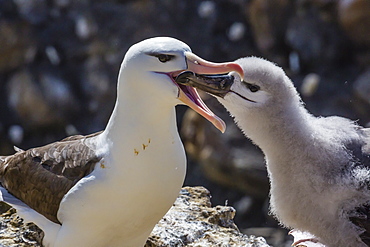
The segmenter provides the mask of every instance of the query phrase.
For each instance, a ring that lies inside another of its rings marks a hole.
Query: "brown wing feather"
[[[60,223],[57,218],[57,213],[60,202],[65,194],[82,178],[91,173],[95,165],[101,158],[96,156],[94,152],[85,144],[85,140],[96,137],[100,132],[86,136],[79,135],[69,137],[57,142],[44,146],[30,149],[25,151],[21,150],[13,155],[0,158],[0,182],[4,188],[35,210],[43,215],[53,222]]]

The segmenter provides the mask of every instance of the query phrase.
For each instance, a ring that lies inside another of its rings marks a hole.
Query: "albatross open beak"
[[[177,83],[179,89],[179,93],[178,98],[184,103],[204,117],[223,133],[224,133],[226,129],[226,125],[223,120],[214,114],[205,104],[200,97],[196,89],[190,84],[181,84]],[[190,52],[186,52],[185,54],[187,62],[187,72],[190,71],[197,74],[206,74],[210,75],[215,74],[225,74],[233,71],[237,72],[243,79],[243,70],[238,64],[230,62],[228,63],[215,63],[207,61],[201,58]]]

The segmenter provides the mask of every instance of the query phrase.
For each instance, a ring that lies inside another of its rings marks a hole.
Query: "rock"
[[[22,142],[24,135],[24,131],[22,127],[18,125],[13,125],[9,127],[8,134],[10,141],[16,145],[18,145]]]
[[[82,16],[77,17],[76,20],[75,28],[76,34],[81,40],[86,40],[96,34],[97,28],[94,22],[92,17],[88,16],[80,15]]]
[[[293,6],[292,2],[285,0],[252,0],[245,9],[245,16],[249,21],[253,34],[254,39],[259,50],[266,56],[272,57],[281,56],[284,40],[284,36],[288,21],[292,11]]]
[[[0,16],[3,18],[10,19],[14,18],[14,16],[17,12],[17,7],[13,0],[1,0],[0,3]]]
[[[90,57],[86,62],[82,74],[83,78],[83,82],[81,83],[84,94],[88,97],[89,101],[88,107],[90,112],[95,113],[103,108],[103,104],[106,104],[107,100],[115,98],[115,92],[112,92],[112,87],[114,87],[114,84],[108,74],[108,66],[100,56],[95,55]],[[110,109],[107,109],[108,113],[103,115],[108,118],[111,111]]]
[[[26,70],[23,70],[13,75],[13,77],[9,80],[8,85],[8,105],[18,116],[22,122],[23,126],[46,126],[61,120],[53,113],[53,108],[49,104],[43,95],[41,89],[34,79],[30,72]]]
[[[238,41],[242,39],[245,33],[245,29],[246,29],[244,24],[240,22],[235,22],[230,26],[228,34],[228,38],[232,41]]]
[[[351,51],[347,39],[340,29],[338,25],[325,19],[321,18],[319,11],[311,6],[308,7],[302,4],[302,6],[296,6],[299,10],[290,18],[285,35],[286,43],[292,51],[298,54],[300,65],[303,69],[301,72],[314,69],[316,70],[324,65],[335,65],[348,58]]]
[[[38,79],[41,91],[43,96],[47,102],[50,107],[52,107],[54,114],[61,118],[66,119],[70,115],[74,114],[80,107],[72,91],[72,88],[68,82],[61,77],[57,71],[44,69],[46,71],[41,71],[38,75]]]
[[[0,246],[15,247],[35,247],[42,246],[41,242],[44,235],[43,231],[34,224],[32,223],[24,223],[22,218],[21,218],[16,214],[16,210],[4,202],[0,202]]]
[[[310,73],[306,75],[303,80],[300,89],[301,94],[306,97],[310,97],[314,95],[318,88],[320,81],[320,77],[318,74],[314,73]]]
[[[368,106],[370,105],[370,69],[368,69],[368,70],[359,76],[354,83],[354,91],[356,95],[364,101],[367,102]]]
[[[353,99],[354,105],[354,107],[356,111],[363,121],[365,127],[370,127],[366,125],[370,120],[369,110],[370,106],[370,67],[369,69],[358,76],[354,82],[353,87],[354,101]]]
[[[202,187],[184,187],[181,191],[179,196],[171,209],[155,227],[146,244],[145,247],[183,246],[196,246],[200,247],[223,246],[248,246],[252,247],[265,246],[269,246],[263,238],[251,236],[249,237],[240,233],[233,221],[235,215],[235,211],[232,207],[226,206],[221,206],[211,207],[210,197],[210,192],[206,189]]]
[[[370,21],[370,1],[366,0],[339,0],[338,3],[338,15],[339,21],[342,27],[346,32],[349,38],[357,44],[360,45],[365,45],[370,46],[370,37],[369,33]]]
[[[339,0],[338,3],[338,21],[342,28],[346,32],[347,36],[354,44],[354,49],[352,49],[352,53],[355,55],[357,62],[361,65],[370,66],[370,37],[369,33],[370,17],[369,13],[370,11],[370,2],[366,0]]]
[[[33,49],[34,40],[33,40],[30,27],[28,24],[21,21],[11,21],[4,19],[0,19],[0,73],[4,73],[21,66],[27,62],[27,53]]]
[[[46,0],[13,0],[14,2],[17,6],[19,10],[20,15],[26,20],[33,24],[39,24],[45,21],[46,21],[48,13],[47,8],[48,8]]]
[[[60,55],[59,56],[58,52],[54,46],[47,46],[45,49],[45,53],[51,63],[51,64],[55,65],[59,65],[61,60]]]
[[[92,55],[87,59],[81,72],[82,81],[81,84],[81,88],[86,100],[87,106],[87,111],[95,117],[93,123],[97,126],[94,128],[98,129],[99,126],[104,126],[109,118],[115,103],[116,87],[116,79],[111,76],[109,69],[108,69],[110,65],[106,62],[102,56],[96,55]]]
[[[70,87],[67,82],[62,79],[57,73],[53,73],[53,71],[43,71],[40,73],[31,73],[29,70],[25,69],[14,74],[8,83],[8,106],[15,112],[16,112],[21,121],[23,126],[33,127],[40,127],[49,126],[53,124],[63,124],[63,120],[70,116],[80,108],[76,101]]]
[[[54,0],[54,3],[57,7],[64,8],[68,7],[71,3],[71,0]]]
[[[215,2],[211,1],[203,1],[199,4],[198,11],[198,15],[202,18],[210,18],[214,16],[215,16],[216,13],[215,8],[216,10]]]
[[[249,236],[240,233],[233,221],[235,215],[235,211],[232,207],[226,206],[220,206],[212,207],[210,200],[211,196],[209,191],[202,187],[184,187],[180,192],[179,196],[170,210],[156,226],[147,241],[145,247],[171,247],[180,246],[197,247],[226,246],[267,247],[269,246],[262,237]],[[43,237],[43,233],[37,226],[32,223],[25,224],[21,218],[16,214],[16,210],[4,202],[0,202],[0,246],[25,247],[31,246],[35,247],[40,246]]]
[[[278,246],[283,247],[289,247],[291,246],[293,241],[293,237],[289,234],[289,230],[280,228],[278,229],[271,227],[257,227],[255,228],[249,228],[242,230],[242,233],[247,235],[262,236],[265,238],[265,239],[270,245],[278,247]]]

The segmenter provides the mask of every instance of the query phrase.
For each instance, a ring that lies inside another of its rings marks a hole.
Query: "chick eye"
[[[247,87],[250,91],[254,93],[255,92],[259,91],[260,90],[260,86],[253,84],[245,82],[244,82]]]
[[[156,55],[156,56],[160,62],[164,63],[173,59],[174,57],[173,55],[163,54],[160,54]]]

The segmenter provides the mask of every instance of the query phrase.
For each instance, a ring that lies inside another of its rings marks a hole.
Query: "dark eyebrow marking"
[[[146,52],[148,53],[144,53],[150,56],[152,56],[157,57],[161,55],[165,55],[169,57],[173,58],[176,56],[174,55],[165,53],[153,52]]]

